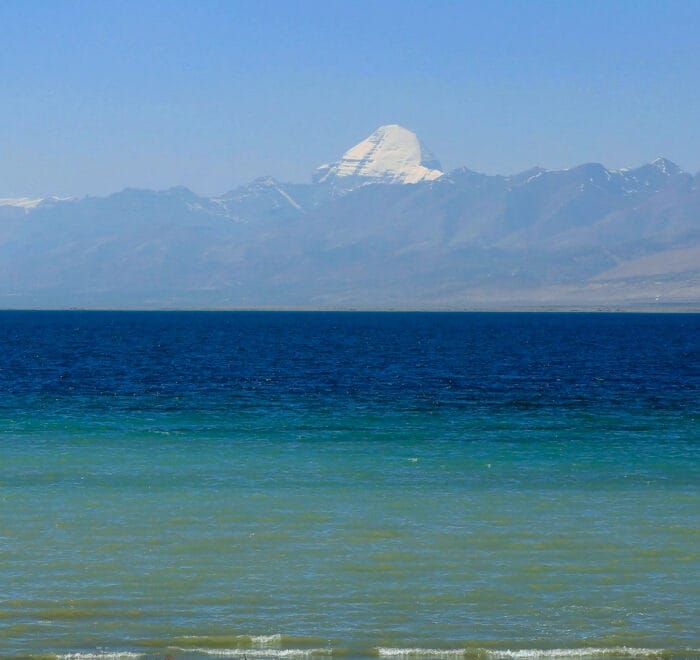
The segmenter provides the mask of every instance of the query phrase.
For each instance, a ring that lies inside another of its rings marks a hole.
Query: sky
[[[448,170],[462,165],[479,172],[509,174],[537,165],[553,169],[598,161],[611,168],[640,165],[663,154],[691,173],[700,167],[700,2],[601,1],[527,2],[374,1],[177,1],[66,1],[0,0],[0,197],[105,195],[129,187],[163,189],[182,184],[201,194],[218,195],[266,174],[291,182],[307,182],[314,167],[335,159],[382,124],[397,123],[415,131]]]

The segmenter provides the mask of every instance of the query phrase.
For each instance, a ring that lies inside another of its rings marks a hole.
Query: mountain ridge
[[[700,180],[664,158],[631,169],[611,170],[593,162],[558,171],[538,167],[513,175],[486,175],[463,167],[415,181],[405,176],[433,156],[421,145],[409,157],[356,159],[352,169],[338,168],[330,179],[298,185],[263,176],[216,197],[203,197],[182,186],[160,191],[128,189],[101,198],[0,201],[0,306],[134,306],[467,308],[482,305],[614,305],[700,302]]]

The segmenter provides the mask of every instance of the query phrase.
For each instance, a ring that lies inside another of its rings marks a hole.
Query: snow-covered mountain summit
[[[313,174],[313,183],[335,183],[345,187],[353,187],[367,183],[386,183],[409,184],[435,180],[443,175],[440,164],[437,160],[412,131],[394,124],[379,127],[367,138],[345,152],[340,160],[334,163],[321,165]]]

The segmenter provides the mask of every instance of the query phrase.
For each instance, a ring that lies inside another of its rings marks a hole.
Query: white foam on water
[[[457,649],[440,649],[418,648],[403,648],[377,647],[377,652],[380,657],[405,658],[446,658],[463,657],[467,650],[463,648]]]
[[[549,649],[496,650],[486,650],[488,657],[496,659],[519,660],[536,660],[541,658],[548,660],[579,658],[583,659],[590,658],[616,658],[661,657],[666,652],[662,649],[655,649],[626,647],[593,648]]]
[[[61,654],[56,655],[56,660],[131,660],[144,658],[146,654],[134,652],[113,652],[106,651],[102,652],[80,652]]]
[[[261,647],[280,646],[282,642],[282,634],[272,634],[270,635],[265,635],[247,636],[251,644],[256,647]]]
[[[592,648],[552,649],[528,649],[512,650],[470,649],[462,648],[452,649],[406,648],[379,647],[375,650],[380,657],[391,658],[445,658],[466,657],[489,658],[495,660],[568,660],[573,658],[583,660],[601,658],[655,658],[664,656],[668,652],[662,649],[656,649],[625,647]]]
[[[239,658],[243,657],[250,658],[268,659],[289,658],[308,658],[320,656],[332,656],[332,649],[325,648],[303,649],[297,649],[285,648],[281,649],[269,648],[236,648],[224,649],[202,648],[176,649],[185,652],[206,654],[207,655],[228,658]]]

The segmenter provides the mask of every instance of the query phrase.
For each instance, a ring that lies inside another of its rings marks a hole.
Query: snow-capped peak
[[[379,127],[370,136],[347,151],[338,162],[321,166],[314,172],[313,181],[319,183],[336,181],[346,183],[392,183],[411,184],[423,181],[431,181],[443,176],[440,164],[413,132],[398,125],[394,124]]]
[[[671,161],[663,157],[658,157],[650,164],[665,174],[670,175],[680,173],[681,171],[680,167]]]

